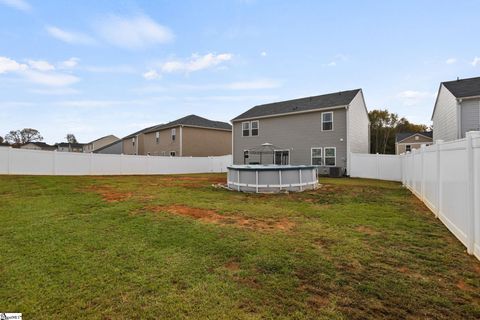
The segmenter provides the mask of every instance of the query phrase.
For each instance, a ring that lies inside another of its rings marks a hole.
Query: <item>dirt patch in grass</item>
[[[91,186],[87,188],[87,191],[92,191],[102,196],[102,199],[107,202],[111,203],[124,201],[128,200],[133,196],[133,192],[121,192],[112,188],[108,186]]]
[[[145,210],[156,212],[167,212],[176,215],[192,218],[204,222],[225,225],[231,225],[244,228],[258,230],[274,230],[289,231],[296,225],[294,223],[286,219],[274,220],[262,220],[246,218],[241,216],[230,215],[228,216],[222,215],[213,210],[198,208],[182,205],[172,205],[167,207],[161,206],[149,207]]]
[[[238,262],[234,261],[230,261],[225,264],[225,268],[231,271],[236,271],[240,270],[240,264]]]
[[[369,235],[375,235],[379,233],[379,232],[367,226],[365,226],[361,225],[363,226],[358,226],[355,230],[362,233]]]

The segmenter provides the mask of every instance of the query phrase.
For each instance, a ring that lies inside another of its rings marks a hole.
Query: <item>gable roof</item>
[[[95,142],[106,138],[110,138],[110,137],[114,138],[118,140],[118,136],[117,138],[115,135],[109,134],[111,135],[107,135],[94,140],[89,142],[89,143],[86,144],[91,144]]]
[[[296,99],[260,105],[254,107],[241,114],[232,120],[233,121],[244,119],[263,117],[300,112],[311,111],[319,109],[327,109],[332,107],[348,105],[361,90],[362,89],[353,89],[355,90],[344,91],[315,96]]]
[[[127,138],[132,138],[140,134],[144,133],[149,130],[158,126],[159,125],[154,125],[156,126],[152,126],[145,128],[144,128],[140,130],[126,136],[122,138],[122,140],[129,139]]]
[[[200,127],[213,129],[226,130],[231,130],[232,128],[230,124],[225,122],[210,120],[193,114],[173,121],[166,124],[155,126],[144,132],[145,133],[149,133],[181,125],[186,126]]]
[[[473,78],[461,79],[441,83],[457,98],[465,98],[469,97],[480,96],[480,77]]]
[[[24,144],[21,146],[29,145],[27,144],[32,144],[37,146],[43,149],[48,150],[53,150],[57,148],[55,145],[50,145],[44,142],[29,142]]]
[[[112,142],[106,145],[96,149],[91,152],[95,153],[99,153],[98,152],[103,150],[114,145],[119,143],[123,143],[123,139],[119,139],[117,140]]]
[[[426,137],[429,138],[433,139],[433,131],[426,131],[422,132],[401,132],[396,134],[396,142],[399,142],[404,140],[410,137],[418,134]]]

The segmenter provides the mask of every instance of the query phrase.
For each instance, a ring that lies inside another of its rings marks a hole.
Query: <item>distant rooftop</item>
[[[230,124],[225,122],[210,120],[193,114],[182,118],[172,121],[168,123],[152,127],[148,130],[143,133],[148,133],[172,127],[181,125],[207,128],[225,130],[231,130],[232,128]]]
[[[398,142],[403,140],[411,136],[418,134],[429,138],[433,138],[433,131],[426,131],[422,132],[405,132],[397,133],[396,136],[396,142]]]

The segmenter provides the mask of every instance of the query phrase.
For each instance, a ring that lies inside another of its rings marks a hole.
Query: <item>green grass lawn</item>
[[[180,176],[62,177],[0,176],[0,312],[22,312],[26,319],[152,319],[165,318],[254,319],[258,318],[293,319],[355,319],[376,318],[399,319],[427,318],[446,319],[480,319],[480,262],[466,254],[465,249],[421,203],[398,183],[356,179],[321,179],[322,188],[304,193],[273,195],[244,194],[213,188],[211,184],[226,180],[223,174]]]

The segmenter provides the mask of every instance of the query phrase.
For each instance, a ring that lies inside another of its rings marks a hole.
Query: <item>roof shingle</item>
[[[231,130],[232,128],[230,124],[225,122],[218,121],[214,121],[195,115],[189,115],[187,116],[176,120],[166,124],[155,126],[144,132],[144,133],[148,133],[153,132],[171,127],[182,125],[187,126],[192,126],[208,128],[226,130]]]
[[[463,98],[476,96],[480,96],[480,77],[476,77],[474,78],[462,79],[451,81],[441,83],[457,98]]]
[[[348,105],[358,93],[362,89],[357,89],[346,91],[321,95],[297,99],[266,104],[256,106],[250,109],[233,119],[232,121],[251,118],[270,116],[299,112],[309,111],[319,109],[324,109],[339,106]]]

